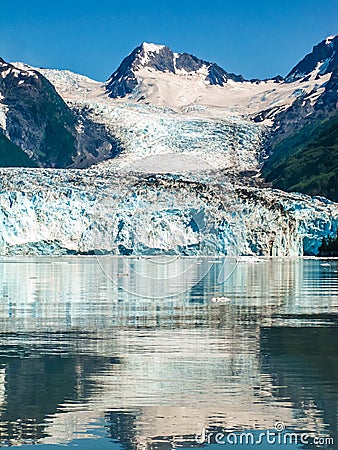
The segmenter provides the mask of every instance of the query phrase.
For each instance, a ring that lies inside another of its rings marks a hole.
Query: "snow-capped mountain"
[[[317,253],[323,237],[335,236],[338,225],[338,210],[336,204],[325,199],[313,199],[305,195],[284,193],[268,188],[261,176],[261,168],[278,156],[277,145],[320,117],[329,117],[337,108],[337,70],[335,63],[336,38],[328,38],[296,67],[285,80],[281,76],[268,80],[247,80],[188,54],[174,53],[169,47],[144,43],[133,51],[104,84],[71,72],[47,69],[33,69],[15,62],[16,69],[39,75],[54,91],[71,114],[74,126],[70,128],[76,150],[71,167],[80,168],[100,163],[89,169],[68,171],[15,169],[1,172],[3,184],[0,201],[2,211],[0,253],[29,253],[110,252],[124,254],[223,254],[295,255]],[[6,138],[10,102],[1,96],[0,123]],[[17,126],[25,130],[33,118],[28,116],[27,124]],[[27,177],[25,188],[17,180]],[[18,92],[24,105],[28,97]],[[52,198],[47,187],[53,186]]]
[[[187,170],[196,164],[196,158],[229,173],[249,171],[257,173],[268,149],[266,144],[270,138],[270,145],[295,131],[311,116],[311,112],[334,103],[335,87],[331,82],[333,78],[331,72],[318,77],[317,69],[307,77],[306,83],[302,78],[287,82],[280,79],[247,81],[240,76],[233,76],[219,67],[187,54],[174,53],[169,47],[143,43],[129,55],[105,84],[65,71],[41,69],[41,73],[50,80],[73,111],[81,111],[81,116],[101,124],[118,138],[123,150],[118,158],[108,161],[109,165],[119,168],[133,167],[143,171],[148,165],[148,158],[153,158],[150,167],[162,172],[181,165],[182,170]],[[209,69],[215,67],[223,78],[215,85],[207,78],[210,74]],[[120,92],[122,97],[112,98],[112,86],[116,95]],[[173,162],[173,154],[177,154],[178,162]],[[154,157],[159,158],[155,165]]]
[[[338,85],[337,81],[338,69],[338,35],[328,37],[313,48],[312,52],[305,56],[291,71],[285,79],[285,84],[289,84],[292,86],[299,84],[299,89],[295,98],[289,108],[282,110],[269,109],[261,113],[264,119],[272,115],[274,116],[275,128],[282,137],[297,130],[314,118],[323,117],[321,116],[337,109],[338,97]]]
[[[157,45],[144,42],[142,45],[134,49],[133,52],[124,59],[118,69],[112,74],[107,83],[107,90],[112,98],[120,97],[124,97],[128,94],[131,94],[140,83],[145,71],[150,74],[155,72],[173,74],[186,77],[199,76],[207,85],[215,85],[222,86],[230,80],[237,81],[245,81],[242,76],[227,72],[216,64],[204,61],[194,56],[187,53],[175,53],[168,47],[164,45]]]
[[[290,82],[311,76],[316,71],[318,79],[322,76],[333,72],[338,66],[338,35],[336,36],[331,36],[322,41],[318,45],[314,46],[312,52],[305,56],[290,72],[286,77],[286,81]]]
[[[82,115],[81,111],[70,108],[62,97],[56,92],[54,85],[42,74],[43,70],[37,70],[27,65],[18,63],[10,64],[0,58],[0,141],[1,145],[0,166],[61,167],[84,167],[114,156],[120,151],[120,144],[104,125],[92,123],[88,117]]]
[[[270,139],[269,157],[266,161],[263,170],[264,177],[276,187],[288,190],[300,190],[307,193],[324,195],[338,202],[338,180],[337,153],[338,145],[337,124],[338,102],[338,36],[331,36],[319,43],[290,73],[286,78],[285,84],[295,85],[299,82],[300,88],[297,97],[288,108],[280,110],[268,109],[259,115],[265,120],[269,117],[273,117]],[[310,93],[306,88],[311,85]]]
[[[106,89],[109,96],[135,102],[149,103],[176,108],[181,108],[191,104],[198,104],[221,107],[230,107],[239,111],[243,114],[253,114],[257,120],[274,120],[275,116],[286,110],[300,97],[314,106],[325,88],[325,84],[329,81],[331,73],[336,68],[336,53],[337,37],[330,37],[322,42],[291,71],[285,80],[280,75],[269,80],[245,80],[243,76],[231,73],[214,63],[209,63],[187,53],[176,53],[166,46],[144,43],[135,49],[126,57],[118,68],[106,82]]]
[[[67,101],[97,101],[112,105],[106,97],[130,103],[151,104],[181,110],[194,105],[200,105],[221,108],[243,115],[254,117],[255,121],[269,123],[280,113],[288,110],[293,105],[303,100],[311,104],[314,108],[322,103],[322,94],[328,91],[330,86],[334,55],[334,49],[329,64],[323,58],[314,65],[315,69],[302,77],[294,75],[299,72],[297,65],[285,80],[280,76],[264,80],[246,80],[241,76],[228,72],[214,63],[209,63],[186,53],[175,53],[168,46],[143,43],[127,56],[106,83],[100,83],[83,76],[66,71],[38,69],[56,88],[60,95]],[[330,37],[318,46],[324,45],[328,52],[333,49],[337,39]],[[325,62],[326,70],[322,67]]]
[[[72,112],[55,90],[51,83],[38,72],[30,68],[20,69],[0,59],[0,100],[3,106],[2,113],[1,128],[4,136],[22,152],[29,157],[33,165],[45,164],[49,166],[59,166],[70,164],[76,153],[75,138],[72,132],[75,122]]]

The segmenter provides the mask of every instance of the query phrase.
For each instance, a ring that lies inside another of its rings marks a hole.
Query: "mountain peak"
[[[313,47],[312,52],[305,56],[291,71],[286,78],[287,83],[309,76],[312,72],[316,71],[319,76],[328,74],[338,67],[338,35],[334,35],[328,37]]]
[[[140,47],[142,48],[144,52],[150,52],[154,53],[157,52],[157,53],[166,46],[164,45],[157,44],[145,42],[143,42]]]
[[[206,84],[224,86],[230,79],[237,82],[241,82],[245,79],[240,75],[229,73],[215,63],[211,63],[198,58],[188,53],[174,53],[168,46],[144,42],[140,46],[135,48],[122,62],[118,69],[112,75],[107,82],[107,90],[111,98],[122,97],[132,93],[140,83],[142,76],[141,71],[145,69],[151,72],[166,73],[178,76],[187,76],[198,75],[204,78]]]

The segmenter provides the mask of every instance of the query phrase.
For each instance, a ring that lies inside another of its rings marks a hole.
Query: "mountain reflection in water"
[[[198,283],[184,290],[176,296],[158,299],[134,296],[133,276],[119,277],[121,259],[111,259],[113,281],[107,277],[95,258],[3,258],[0,264],[1,295],[0,312],[1,335],[0,346],[0,433],[2,445],[31,444],[59,444],[92,438],[93,448],[99,448],[104,439],[111,439],[124,448],[170,448],[174,446],[197,447],[195,438],[203,429],[233,431],[245,429],[262,430],[273,428],[276,421],[283,421],[288,429],[332,436],[337,441],[338,361],[337,357],[338,287],[337,261],[306,259],[280,260],[276,259],[248,260],[240,262],[228,280],[220,285],[217,281],[222,260],[210,262],[210,270],[201,281],[197,270],[188,275]],[[213,297],[225,296],[231,300],[224,303],[211,302]],[[174,263],[179,268],[183,260],[177,259]]]

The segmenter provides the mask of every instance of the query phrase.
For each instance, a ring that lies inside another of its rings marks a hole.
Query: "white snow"
[[[33,67],[21,62],[13,62],[12,65],[21,70],[25,71],[30,75],[36,76],[35,71],[39,72],[49,80],[54,86],[60,95],[66,99],[84,97],[89,97],[91,94],[97,96],[103,93],[103,89],[100,90],[103,84],[87,77],[67,70],[47,69]]]
[[[199,72],[189,74],[184,71],[178,74],[158,72],[143,68],[135,72],[140,84],[131,96],[121,99],[110,99],[103,84],[72,72],[46,69],[37,69],[53,83],[60,94],[72,108],[88,108],[92,120],[106,125],[120,140],[125,150],[118,157],[102,164],[125,170],[132,168],[141,171],[173,172],[192,171],[199,165],[204,170],[211,167],[229,171],[254,170],[258,171],[262,140],[267,127],[273,124],[273,114],[261,124],[254,124],[249,117],[269,108],[276,108],[277,112],[288,108],[301,93],[313,104],[323,90],[323,85],[330,78],[329,74],[315,80],[319,65],[306,84],[299,80],[292,83],[276,83],[272,80],[258,83],[229,81],[224,87],[208,85],[205,81],[206,69],[202,68]]]
[[[6,131],[6,123],[7,121],[6,116],[8,109],[7,105],[6,105],[2,103],[3,99],[3,97],[1,93],[0,94],[0,126],[2,129],[2,130]]]
[[[4,130],[6,130],[6,116],[8,108],[4,105],[0,104],[0,127]]]
[[[149,52],[158,53],[161,49],[165,47],[166,46],[162,45],[151,43],[144,42],[143,41],[142,46],[145,52]]]
[[[324,74],[335,55],[335,51],[334,51],[331,57],[324,60],[319,69],[319,74]]]
[[[1,71],[1,76],[2,78],[6,78],[7,75],[11,72],[11,68],[8,68],[8,69],[2,72]]]
[[[21,62],[11,62],[10,64],[15,67],[12,67],[8,69],[8,73],[10,72],[14,74],[15,77],[19,77],[20,74],[22,74],[22,71],[26,72],[26,75],[31,76],[35,78],[37,78],[37,76],[33,67]]]
[[[337,35],[332,35],[327,37],[325,43],[327,44],[325,45],[329,45],[336,36]]]
[[[127,102],[131,101],[159,105],[177,109],[181,109],[190,105],[202,105],[218,107],[222,107],[242,115],[253,114],[277,106],[286,108],[292,104],[295,99],[292,94],[301,88],[307,94],[320,87],[330,79],[330,73],[316,80],[320,66],[314,72],[306,84],[298,80],[292,83],[276,83],[272,80],[258,83],[229,81],[223,86],[212,86],[205,80],[207,72],[206,66],[196,72],[189,73],[183,70],[178,70],[176,74],[153,71],[148,68],[141,68],[135,72],[139,84],[133,94],[121,100]]]

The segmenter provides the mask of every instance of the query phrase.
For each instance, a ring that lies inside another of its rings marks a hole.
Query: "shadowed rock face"
[[[6,108],[6,122],[5,129],[0,128],[1,137],[0,146],[0,166],[35,166],[56,168],[77,167],[85,167],[108,158],[113,158],[121,149],[120,143],[104,125],[96,123],[89,117],[88,111],[79,111],[73,112],[57,92],[52,84],[40,73],[32,69],[24,70],[18,68],[0,58],[0,96],[1,102]]]
[[[334,69],[338,67],[338,35],[322,41],[318,45],[314,46],[312,52],[305,56],[291,71],[285,79],[289,82],[305,77],[317,68],[318,64],[320,64],[320,75],[331,73]]]
[[[132,51],[133,52],[125,58],[117,70],[112,74],[107,83],[107,89],[109,96],[114,98],[121,97],[131,94],[138,84],[137,75],[137,71],[142,68],[148,68],[160,72],[166,72],[176,74],[183,70],[188,73],[194,73],[204,68],[206,75],[205,79],[212,85],[216,85],[223,86],[229,79],[240,82],[245,81],[242,76],[227,72],[216,64],[205,61],[187,53],[178,54],[173,52],[168,46],[149,46],[149,44],[143,44]]]
[[[170,72],[175,73],[174,54],[172,50],[166,46],[159,48],[158,52],[151,52],[147,51],[142,47],[141,55],[149,60],[144,64],[140,61],[137,68],[141,68],[143,65],[161,72]]]
[[[325,90],[318,100],[315,106],[316,110],[322,110],[328,112],[338,109],[338,65],[334,68],[331,76],[325,87]]]
[[[27,153],[29,157],[39,165],[54,167],[64,167],[71,164],[76,153],[75,130],[75,119],[72,113],[65,103],[55,90],[51,83],[40,74],[32,70],[20,70],[0,59],[0,91],[2,102],[8,109],[6,116],[6,134],[11,141]]]
[[[139,51],[139,48],[136,48],[131,54],[124,59],[119,67],[113,74],[109,80],[108,79],[107,89],[111,97],[123,97],[128,94],[132,93],[133,89],[137,86],[137,81],[132,70],[132,65]]]
[[[184,70],[187,72],[193,72],[199,70],[201,67],[201,60],[200,60],[196,57],[186,53],[182,53],[177,57],[176,62],[176,68],[179,70]]]

